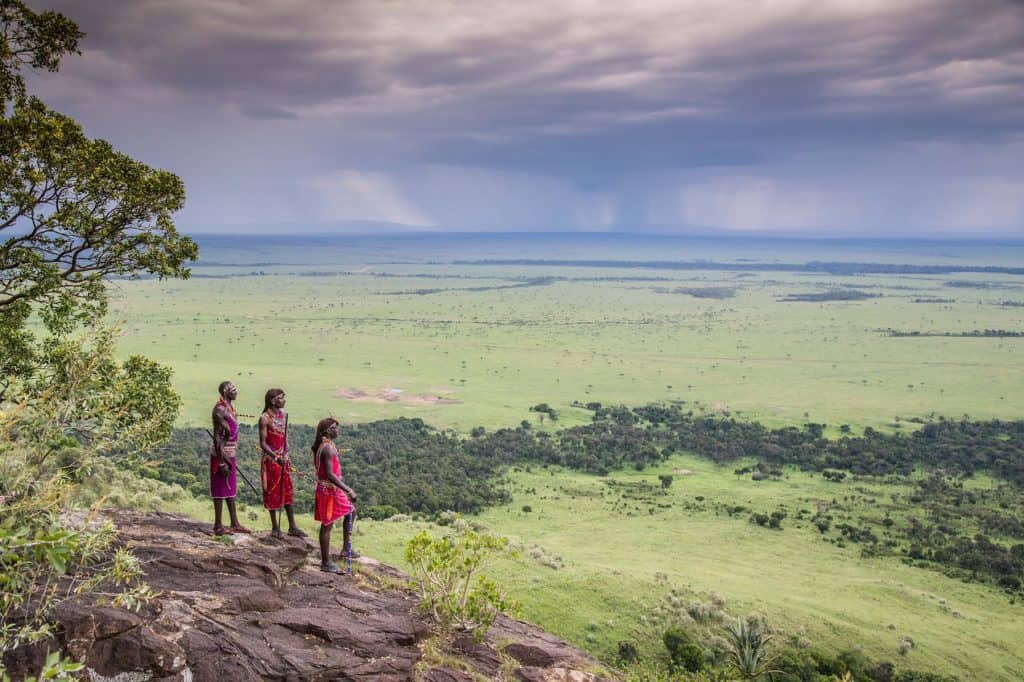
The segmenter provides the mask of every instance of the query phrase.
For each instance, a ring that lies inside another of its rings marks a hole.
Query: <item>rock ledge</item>
[[[267,535],[235,536],[232,546],[212,539],[207,526],[180,515],[113,510],[110,515],[120,529],[120,537],[142,561],[149,585],[161,595],[138,613],[79,604],[63,605],[55,616],[62,629],[56,644],[87,666],[90,680],[145,681],[349,680],[455,682],[476,680],[585,681],[609,679],[599,663],[565,642],[529,624],[499,615],[483,644],[466,637],[447,640],[432,632],[429,622],[417,613],[415,599],[402,589],[407,577],[397,570],[369,559],[360,560],[352,578],[319,572],[312,543],[301,539],[272,540]],[[39,668],[47,642],[11,652],[4,659],[14,680]]]

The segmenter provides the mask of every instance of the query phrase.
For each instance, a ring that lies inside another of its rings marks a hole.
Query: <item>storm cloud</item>
[[[84,121],[90,130],[150,162],[180,172],[191,192],[182,227],[199,231],[309,227],[345,220],[384,220],[443,229],[760,230],[860,234],[1024,234],[1024,133],[1024,6],[1013,0],[990,0],[646,2],[629,7],[609,3],[389,2],[174,0],[50,2],[87,31],[82,55],[67,58],[60,74],[36,79],[45,100]]]

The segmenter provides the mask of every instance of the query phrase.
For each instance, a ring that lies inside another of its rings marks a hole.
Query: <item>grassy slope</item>
[[[523,602],[523,617],[610,660],[618,641],[645,636],[639,619],[675,585],[704,600],[711,591],[726,599],[726,611],[736,616],[757,610],[790,634],[798,633],[834,652],[859,644],[873,658],[895,661],[900,666],[957,674],[964,679],[1013,680],[1024,678],[1024,655],[1019,646],[1024,605],[1009,603],[1005,595],[985,585],[968,584],[888,558],[861,559],[857,544],[841,548],[825,541],[810,524],[793,520],[796,510],[851,493],[854,486],[831,484],[816,476],[790,470],[785,481],[756,483],[696,457],[676,456],[661,469],[613,474],[613,480],[657,482],[657,473],[676,473],[667,498],[673,506],[654,515],[614,496],[600,478],[561,470],[510,473],[513,503],[484,512],[475,519],[525,545],[564,558],[564,567],[555,571],[530,558],[528,551],[496,563],[492,573]],[[427,524],[358,521],[357,545],[365,554],[401,567],[404,543]],[[732,518],[715,507],[737,504],[767,513],[781,506],[791,510],[782,531],[765,530],[748,522],[749,511]],[[208,501],[179,501],[174,508],[201,518],[211,518]],[[242,520],[257,530],[270,528],[263,510],[245,508]],[[904,658],[895,653],[899,640],[908,635],[918,645]],[[867,484],[881,498],[903,488]],[[313,535],[316,525],[308,515],[299,515],[300,525]],[[649,640],[640,642],[651,652],[660,645]],[[680,476],[680,468],[694,473]],[[528,503],[531,513],[520,511]]]
[[[668,575],[669,583],[703,593],[714,591],[727,600],[726,610],[736,615],[758,610],[791,633],[804,631],[809,639],[837,651],[859,643],[870,657],[895,661],[901,666],[955,673],[966,679],[1014,680],[1024,678],[1024,653],[1020,648],[1022,608],[991,587],[964,583],[890,559],[861,560],[856,544],[841,549],[827,542],[807,523],[799,529],[790,517],[779,532],[749,524],[746,514],[733,518],[713,512],[715,503],[742,504],[765,512],[784,504],[794,511],[851,489],[794,471],[782,482],[756,484],[698,458],[676,456],[661,472],[684,468],[695,474],[676,478],[669,492],[674,506],[653,516],[644,511],[628,517],[609,497],[568,497],[560,487],[597,492],[607,489],[598,478],[561,471],[555,476],[540,470],[512,474],[514,500],[509,506],[486,511],[478,520],[529,546],[535,544],[565,558],[565,567],[556,571],[525,557],[499,564],[493,572],[523,600],[525,617],[608,658],[619,640],[635,637],[639,617],[668,590],[654,578],[657,571]],[[364,522],[360,530],[359,546],[380,559],[400,564],[402,543],[414,532],[409,524]],[[657,471],[615,473],[615,479],[657,481]],[[917,645],[904,659],[895,650],[903,636],[911,636]],[[686,510],[682,505],[704,495],[703,511]],[[883,494],[896,489],[872,485]],[[521,513],[523,504],[531,505],[533,513]]]

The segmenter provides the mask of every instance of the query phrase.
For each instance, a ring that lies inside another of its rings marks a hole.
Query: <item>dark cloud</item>
[[[295,114],[279,107],[243,104],[240,108],[241,113],[250,118],[258,120],[293,120],[298,118]]]
[[[502,13],[499,3],[456,4],[445,12],[414,3],[253,3],[195,0],[122,2],[109,1],[57,3],[89,32],[84,48],[133,65],[143,80],[193,96],[225,98],[247,112],[269,107],[288,111],[376,98],[380,103],[360,110],[372,117],[420,119],[416,127],[449,136],[456,127],[468,135],[507,135],[514,146],[533,133],[591,134],[596,126],[621,135],[620,125],[643,123],[641,114],[686,107],[742,124],[789,118],[801,123],[814,118],[815,128],[842,127],[859,115],[876,126],[887,112],[898,122],[908,112],[928,112],[938,120],[956,121],[949,134],[968,134],[1004,109],[1017,111],[1024,99],[1024,5],[1000,0],[943,0],[867,12],[854,3],[822,3],[811,9],[764,3],[743,13],[739,5],[685,5],[656,12],[637,8],[592,15],[573,6]],[[957,97],[968,98],[973,90],[987,100],[984,112],[965,117]],[[422,101],[392,108],[391,95],[403,88],[421,92]],[[698,135],[710,125],[698,121],[691,126]],[[706,30],[691,24],[705,14]]]
[[[127,81],[136,95],[193,112],[228,112],[265,127],[284,119],[295,138],[294,166],[372,169],[374,182],[349,180],[349,186],[398,197],[400,188],[381,179],[406,164],[447,165],[553,177],[587,191],[618,193],[614,202],[628,215],[643,215],[646,198],[624,180],[637,174],[724,168],[769,169],[806,154],[887,153],[890,145],[973,145],[992,151],[1024,136],[1024,5],[1016,0],[913,0],[891,4],[836,0],[810,4],[780,0],[761,2],[652,1],[630,6],[607,3],[505,3],[481,0],[448,3],[311,0],[283,3],[272,0],[55,0],[49,5],[73,17],[87,33],[81,67],[68,69],[60,84],[79,98],[114,99]],[[997,164],[1024,175],[1012,160]],[[261,130],[234,146],[245,147]]]

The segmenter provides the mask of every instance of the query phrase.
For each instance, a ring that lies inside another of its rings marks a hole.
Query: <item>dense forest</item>
[[[926,513],[906,524],[864,522],[818,514],[811,520],[823,533],[829,528],[841,542],[859,543],[867,555],[889,553],[963,577],[986,580],[1014,592],[1024,584],[1024,530],[1019,502],[1024,480],[1024,421],[937,420],[910,434],[885,434],[868,427],[861,436],[824,437],[825,424],[770,429],[759,423],[694,413],[681,404],[655,404],[634,408],[576,403],[592,412],[591,422],[550,433],[524,422],[517,427],[490,431],[478,426],[467,438],[432,428],[419,419],[395,419],[346,427],[341,436],[344,477],[360,493],[360,514],[379,519],[400,513],[432,515],[448,510],[469,513],[510,500],[500,478],[507,466],[556,465],[601,476],[623,468],[645,469],[678,452],[690,452],[722,464],[756,461],[735,471],[756,481],[777,479],[788,465],[819,473],[837,483],[848,477],[907,477],[919,470],[931,472],[905,503]],[[152,455],[141,474],[183,486],[199,497],[207,493],[209,436],[203,429],[176,429],[170,442]],[[290,426],[297,509],[305,511],[312,505],[311,426]],[[241,469],[259,489],[259,460],[254,426],[242,426],[239,453]],[[961,480],[982,471],[1002,481],[997,493],[964,492]],[[242,501],[259,506],[259,496],[240,482]],[[949,520],[966,518],[980,532],[972,533]]]
[[[495,462],[472,456],[454,435],[432,429],[421,420],[403,418],[344,427],[339,440],[344,449],[341,461],[344,479],[358,491],[361,515],[382,518],[401,513],[433,513],[445,510],[471,513],[507,500],[509,495],[498,486],[498,470]],[[200,428],[176,429],[169,442],[153,453],[141,471],[146,476],[181,485],[197,496],[207,495],[209,486],[208,461],[211,440],[208,432]],[[306,512],[312,508],[315,479],[310,448],[314,433],[313,426],[290,424],[289,431],[296,509]],[[240,472],[259,490],[260,462],[257,431],[254,425],[241,425],[238,458]],[[260,506],[262,498],[240,479],[239,494],[243,502]]]

